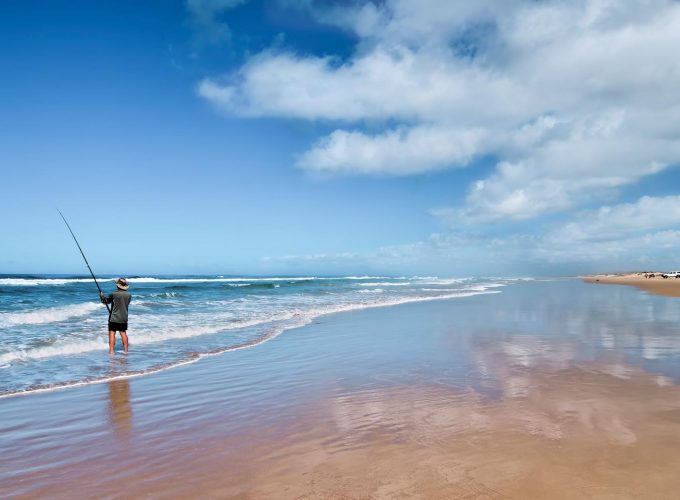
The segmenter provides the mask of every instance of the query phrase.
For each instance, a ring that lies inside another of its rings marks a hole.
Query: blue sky
[[[83,273],[83,264],[54,207],[64,211],[96,271],[101,273],[338,274],[537,275],[680,267],[680,57],[680,5],[671,1],[607,2],[603,0],[439,2],[432,0],[389,0],[382,2],[315,2],[311,0],[192,0],[172,2],[5,1],[0,4],[0,100],[0,144],[4,211],[0,244],[0,273]]]

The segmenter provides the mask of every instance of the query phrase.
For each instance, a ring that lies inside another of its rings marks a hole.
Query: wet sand
[[[588,283],[609,284],[633,286],[639,289],[651,294],[676,297],[680,297],[680,279],[670,278],[665,279],[658,274],[653,278],[645,278],[644,273],[625,273],[627,274],[603,275],[596,275],[584,277],[583,280]]]
[[[189,498],[676,498],[680,487],[680,373],[674,372],[679,356],[676,299],[647,296],[632,289],[592,286],[575,282],[562,284],[528,284],[506,289],[503,294],[435,303],[416,304],[330,316],[253,349],[234,352],[155,375],[35,395],[0,399],[0,496],[67,498]]]
[[[257,455],[264,459],[248,469],[248,475],[258,480],[244,488],[236,483],[228,491],[229,495],[250,494],[264,498],[275,498],[283,492],[290,498],[663,498],[672,498],[680,487],[677,471],[680,464],[680,393],[677,387],[658,386],[658,381],[639,372],[624,380],[598,372],[598,368],[585,366],[551,377],[542,375],[530,379],[532,389],[523,397],[492,402],[473,392],[460,392],[444,386],[400,387],[385,391],[358,393],[331,401],[325,413],[304,420],[309,430]],[[204,493],[214,493],[208,486]]]
[[[581,366],[560,374],[529,376],[527,394],[497,401],[442,385],[397,387],[342,395],[301,410],[296,420],[277,432],[250,429],[238,438],[199,441],[166,450],[169,456],[133,460],[134,473],[117,463],[105,461],[97,467],[81,463],[79,472],[68,466],[51,472],[61,483],[33,492],[31,496],[68,496],[72,491],[117,496],[141,496],[227,498],[488,498],[676,498],[680,487],[680,389],[643,373],[628,373],[626,379],[611,375],[598,366]],[[92,473],[100,475],[98,487],[92,487]],[[179,439],[171,434],[166,439]]]

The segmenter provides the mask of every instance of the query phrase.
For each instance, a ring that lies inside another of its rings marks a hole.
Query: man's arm
[[[104,292],[100,292],[100,299],[103,304],[111,303],[112,301],[112,297],[110,294],[108,298],[102,293]]]

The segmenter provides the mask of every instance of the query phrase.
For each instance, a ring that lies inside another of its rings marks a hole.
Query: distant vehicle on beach
[[[673,271],[675,272],[663,273],[652,273],[648,272],[644,273],[644,277],[647,278],[654,278],[658,276],[662,277],[663,279],[674,278],[680,278],[680,271]]]

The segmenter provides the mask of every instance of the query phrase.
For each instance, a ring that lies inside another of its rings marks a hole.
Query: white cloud
[[[535,262],[566,263],[595,263],[616,267],[617,263],[629,267],[638,262],[650,262],[662,267],[680,264],[680,252],[676,250],[680,244],[680,196],[653,197],[644,196],[633,203],[623,203],[580,212],[570,220],[561,224],[553,225],[543,234],[537,236],[521,238],[514,236],[501,241],[508,248],[523,246],[525,251],[525,258]]]
[[[343,172],[414,174],[450,166],[452,163],[463,166],[468,163],[484,139],[484,131],[469,129],[456,130],[452,128],[422,126],[389,131],[379,136],[369,136],[361,132],[353,131],[336,130],[299,158],[298,165],[311,171],[328,172]]]
[[[595,211],[587,212],[579,217],[579,221],[570,223],[563,227],[560,231],[568,233],[573,240],[582,239],[592,239],[617,238],[631,233],[662,228],[670,228],[680,226],[680,196],[653,197],[644,196],[635,203],[620,204],[613,206],[604,206]]]
[[[247,116],[272,116],[313,120],[336,120],[348,122],[397,119],[408,123],[437,122],[458,122],[468,125],[479,121],[478,115],[485,114],[487,119],[496,119],[504,113],[510,115],[518,112],[519,103],[506,101],[504,94],[513,83],[502,77],[495,77],[466,62],[446,58],[439,54],[423,54],[406,47],[378,47],[343,64],[331,57],[299,57],[293,54],[268,51],[255,56],[234,75],[230,75],[224,82],[208,78],[199,83],[198,92],[223,110]],[[204,94],[204,88],[221,88],[230,90],[227,99]],[[478,109],[478,104],[468,99],[494,99],[485,105],[497,107],[487,111]],[[515,99],[522,89],[512,89]],[[524,97],[528,105],[529,95]]]
[[[351,254],[350,262],[357,262],[382,272],[396,268],[415,273],[432,272],[453,276],[506,274],[529,275],[562,269],[567,273],[603,271],[621,269],[680,269],[680,196],[653,197],[645,196],[632,203],[624,203],[583,211],[562,223],[550,225],[547,230],[540,230],[530,233],[521,231],[505,236],[491,236],[485,231],[474,232],[451,221],[451,231],[447,233],[436,233],[421,241],[381,247],[371,252]],[[432,211],[444,219],[453,215],[446,210]],[[322,259],[332,262],[338,261],[327,254]]]
[[[618,239],[609,239],[601,241],[584,241],[564,243],[564,238],[545,238],[536,248],[532,249],[532,255],[536,259],[551,263],[563,263],[576,264],[581,263],[603,265],[612,270],[624,267],[629,270],[635,269],[637,264],[643,264],[645,268],[667,269],[677,267],[680,263],[680,254],[675,250],[680,244],[680,231],[674,230],[664,230]]]
[[[358,254],[353,252],[341,252],[337,253],[323,253],[296,255],[289,255],[273,257],[263,257],[262,262],[268,262],[283,263],[297,265],[308,265],[309,263],[338,264],[345,264],[354,262],[362,257]]]
[[[680,83],[680,3],[669,0],[637,0],[626,2],[591,0],[539,2],[514,0],[485,0],[477,2],[443,2],[432,0],[389,0],[383,3],[366,2],[352,7],[315,8],[317,19],[351,30],[360,38],[353,56],[346,60],[267,50],[255,56],[234,74],[202,80],[197,92],[224,111],[250,117],[264,116],[337,122],[336,130],[299,156],[298,166],[312,171],[404,175],[467,165],[484,154],[500,158],[495,172],[473,185],[459,217],[472,222],[530,218],[547,212],[573,209],[586,201],[614,195],[617,189],[680,162],[680,104],[676,96]]]

